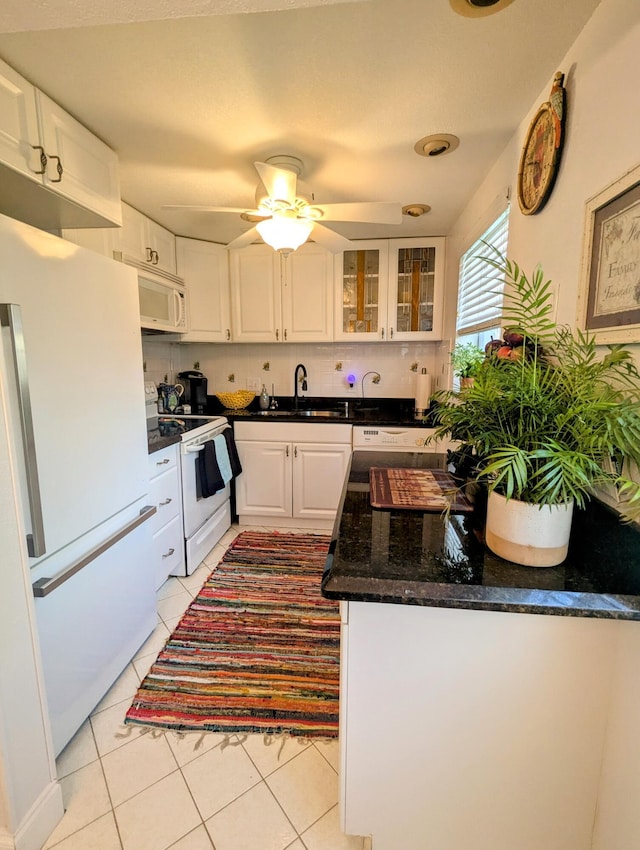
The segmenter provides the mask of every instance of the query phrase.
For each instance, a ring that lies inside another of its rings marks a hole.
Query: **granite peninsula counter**
[[[341,601],[340,752],[340,824],[346,834],[371,835],[376,850],[461,850],[530,850],[590,847],[613,690],[637,688],[635,675],[623,684],[615,676],[628,645],[640,648],[640,582],[640,533],[637,526],[624,526],[610,510],[599,503],[576,515],[569,558],[557,568],[523,568],[497,558],[482,545],[480,513],[450,517],[407,510],[373,510],[370,505],[369,467],[444,467],[445,456],[419,453],[354,452],[322,582],[323,594]]]
[[[593,503],[584,511],[576,512],[569,556],[563,564],[550,568],[519,567],[492,554],[482,543],[482,522],[478,514],[453,515],[447,520],[440,514],[415,511],[372,509],[369,499],[369,467],[444,467],[445,456],[414,453],[354,452],[334,531],[322,587],[324,595],[335,599],[538,614],[640,620],[640,527],[621,523],[614,512],[600,503]]]

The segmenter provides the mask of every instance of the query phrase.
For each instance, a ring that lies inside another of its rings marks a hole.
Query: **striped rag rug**
[[[184,732],[193,730],[238,733],[288,734],[309,737],[338,737],[340,617],[337,603],[321,596],[320,584],[329,542],[327,535],[270,533],[247,531],[237,537],[189,607],[140,686],[124,722]]]

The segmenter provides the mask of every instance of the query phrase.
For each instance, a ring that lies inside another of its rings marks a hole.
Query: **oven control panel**
[[[429,442],[436,429],[428,428],[361,427],[356,425],[353,429],[353,450],[388,450],[421,451],[431,452],[442,451],[441,447],[434,441]]]

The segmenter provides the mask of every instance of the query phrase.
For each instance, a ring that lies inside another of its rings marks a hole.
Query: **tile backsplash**
[[[259,392],[264,382],[270,395],[273,387],[276,395],[292,396],[295,365],[303,362],[308,372],[308,396],[340,396],[358,398],[362,395],[362,378],[368,371],[377,371],[381,375],[380,383],[374,384],[369,376],[364,380],[365,397],[412,398],[415,394],[416,375],[424,368],[433,376],[434,389],[449,386],[449,341],[422,343],[418,342],[285,344],[216,344],[206,343],[184,344],[169,342],[158,336],[143,336],[143,350],[146,368],[145,377],[157,383],[164,380],[175,381],[178,372],[194,368],[194,362],[208,379],[209,394],[237,389],[252,389]],[[354,387],[350,388],[346,379],[349,374],[355,375]]]

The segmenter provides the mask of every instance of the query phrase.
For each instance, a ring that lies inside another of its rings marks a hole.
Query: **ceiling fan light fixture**
[[[257,223],[256,228],[263,241],[275,250],[284,253],[290,253],[300,247],[309,237],[313,228],[313,223],[303,219],[299,219],[293,215],[275,213],[272,218]]]
[[[414,150],[418,155],[428,157],[434,157],[444,155],[453,152],[459,145],[460,141],[458,137],[451,134],[432,134],[421,139],[414,145]]]

